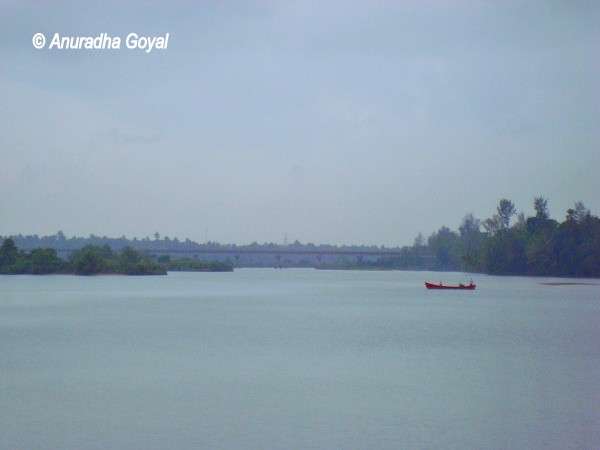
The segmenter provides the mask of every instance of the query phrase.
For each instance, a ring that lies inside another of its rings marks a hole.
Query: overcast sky
[[[493,214],[500,198],[511,198],[518,210],[532,216],[534,196],[548,197],[551,216],[561,221],[575,201],[582,200],[596,215],[600,214],[600,7],[596,1],[414,1],[384,1],[158,2],[1,2],[0,12],[0,234],[50,234],[146,237],[158,232],[173,238],[238,244],[292,241],[340,244],[410,245],[419,231],[426,237],[444,224],[455,230],[467,212],[483,219]],[[32,38],[38,31],[47,36],[99,36],[101,32],[122,39],[120,50],[34,49]],[[148,36],[169,36],[168,49],[149,52],[125,48],[125,37],[132,32]]]

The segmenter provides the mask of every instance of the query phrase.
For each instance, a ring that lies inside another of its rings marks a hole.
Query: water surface
[[[171,273],[165,277],[0,276],[0,447],[15,449],[63,448],[92,449],[121,448],[343,448],[347,449],[448,448],[599,448],[600,440],[600,286],[548,286],[533,278],[476,276],[477,291],[426,291],[423,281],[466,282],[472,275],[445,273],[244,269],[229,273]]]

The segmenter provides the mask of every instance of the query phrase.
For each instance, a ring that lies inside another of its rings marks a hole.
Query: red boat
[[[474,290],[476,286],[476,285],[471,282],[470,284],[466,285],[461,284],[460,282],[458,286],[456,286],[442,285],[441,283],[437,284],[436,284],[425,282],[425,285],[427,289],[436,289],[457,290]]]

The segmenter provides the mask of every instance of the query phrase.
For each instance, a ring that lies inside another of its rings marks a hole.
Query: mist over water
[[[0,276],[1,448],[479,448],[596,448],[600,440],[600,286],[544,286],[539,279],[475,276],[476,292],[426,291],[423,281],[452,283],[468,281],[471,275],[452,273],[402,272],[350,272],[303,270],[242,269],[231,273],[172,273],[165,277]]]

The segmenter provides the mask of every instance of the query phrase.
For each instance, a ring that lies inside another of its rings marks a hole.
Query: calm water
[[[414,272],[340,272],[332,271],[245,269],[223,274],[170,274],[165,277],[0,276],[0,448],[15,449],[204,448],[208,449],[259,448],[367,449],[432,448],[517,448],[596,449],[600,447],[600,286],[543,286],[538,279],[476,276],[476,292],[427,292],[422,281],[465,282],[470,275]]]

